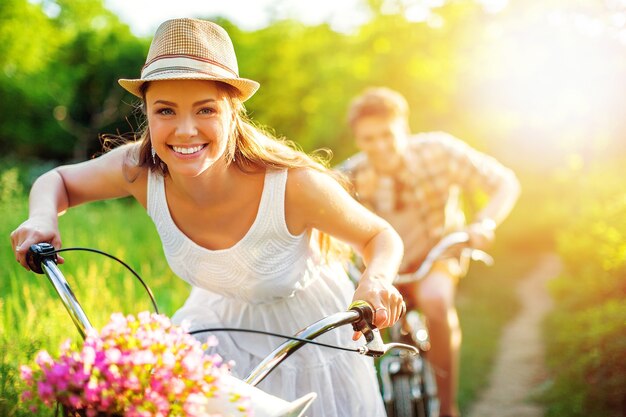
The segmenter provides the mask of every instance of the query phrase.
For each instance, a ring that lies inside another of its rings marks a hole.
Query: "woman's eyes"
[[[212,114],[216,112],[216,110],[210,107],[203,107],[205,108],[201,108],[198,112],[198,114],[207,115]]]
[[[170,108],[162,108],[156,110],[156,113],[162,115],[173,115],[174,113],[174,111]]]
[[[175,113],[173,109],[169,108],[163,108],[155,110],[157,111],[155,112],[160,115],[168,116],[175,115]],[[217,112],[216,111],[215,109],[210,107],[205,107],[198,110],[197,114],[202,115],[210,115]]]

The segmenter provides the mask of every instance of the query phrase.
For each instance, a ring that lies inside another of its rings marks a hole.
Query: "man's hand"
[[[489,218],[486,218],[470,224],[465,228],[470,237],[469,246],[474,249],[484,250],[488,249],[495,239],[495,231],[496,225],[495,221]]]

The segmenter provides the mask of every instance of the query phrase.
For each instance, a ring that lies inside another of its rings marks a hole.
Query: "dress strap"
[[[163,210],[164,185],[163,176],[148,169],[147,192],[147,203],[146,201],[147,212],[150,217],[154,219],[157,214]]]

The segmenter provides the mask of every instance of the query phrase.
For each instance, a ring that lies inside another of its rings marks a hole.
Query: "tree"
[[[10,0],[0,6],[0,17],[5,23],[0,31],[0,42],[7,53],[0,60],[4,72],[0,77],[0,92],[12,99],[0,104],[2,123],[0,129],[0,144],[18,156],[33,156],[46,159],[83,160],[99,150],[98,135],[104,132],[124,132],[134,129],[123,118],[132,111],[132,99],[115,81],[122,76],[135,76],[141,67],[147,46],[147,40],[137,39],[117,17],[104,8],[101,1],[86,2],[73,0],[48,1],[35,5],[25,0]],[[37,20],[37,25],[25,25],[24,22]]]

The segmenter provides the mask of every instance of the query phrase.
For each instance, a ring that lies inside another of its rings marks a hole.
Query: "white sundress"
[[[265,176],[263,192],[255,221],[243,238],[231,248],[220,250],[209,250],[196,244],[178,229],[171,217],[167,204],[163,176],[151,172],[148,181],[148,213],[155,224],[161,238],[165,255],[172,271],[192,286],[190,296],[173,317],[174,323],[189,322],[191,330],[216,327],[232,327],[244,329],[256,329],[291,335],[327,315],[347,309],[355,289],[340,264],[321,263],[316,244],[312,243],[308,233],[295,236],[287,230],[284,212],[284,199],[287,171],[268,171]],[[292,401],[310,392],[317,392],[317,398],[307,413],[311,417],[380,417],[386,415],[379,391],[373,360],[357,354],[307,344],[283,362],[257,386],[263,390],[286,400]],[[217,352],[226,360],[234,360],[233,375],[243,378],[285,339],[256,334],[215,332],[218,341]],[[349,348],[358,345],[351,340],[352,328],[343,325],[316,340]]]

